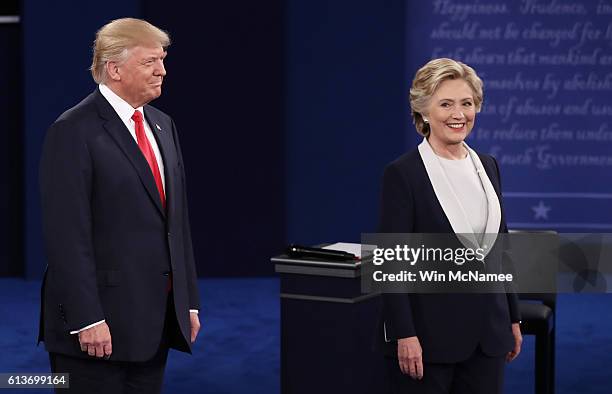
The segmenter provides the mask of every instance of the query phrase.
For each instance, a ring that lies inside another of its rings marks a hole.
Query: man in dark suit
[[[111,22],[100,29],[96,36],[91,71],[98,86],[92,94],[60,116],[48,129],[41,158],[40,177],[44,234],[48,265],[43,284],[39,341],[43,339],[49,352],[52,372],[69,372],[72,392],[160,393],[168,348],[189,352],[199,330],[198,310],[200,306],[188,216],[184,166],[176,128],[172,118],[147,103],[160,96],[165,74],[164,61],[169,40],[168,34],[143,20],[125,18]]]

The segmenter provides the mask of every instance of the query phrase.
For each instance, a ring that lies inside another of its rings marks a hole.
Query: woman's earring
[[[423,120],[425,123],[429,123],[429,120],[425,118],[423,118]]]

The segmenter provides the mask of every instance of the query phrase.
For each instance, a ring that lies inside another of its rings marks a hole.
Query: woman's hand
[[[512,323],[512,331],[514,338],[515,343],[514,348],[512,351],[507,354],[506,359],[507,363],[512,361],[520,354],[522,342],[523,340],[522,335],[520,329],[520,324],[518,323]]]
[[[410,375],[414,379],[422,379],[424,373],[422,357],[422,349],[417,336],[398,339],[398,355],[399,365],[402,373]]]

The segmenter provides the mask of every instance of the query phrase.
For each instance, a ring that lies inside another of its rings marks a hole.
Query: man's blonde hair
[[[431,98],[440,84],[446,80],[461,79],[467,82],[473,93],[474,103],[476,112],[480,111],[483,100],[483,82],[478,76],[473,68],[459,61],[447,58],[438,58],[430,61],[417,71],[410,90],[410,103],[413,121],[418,133],[428,138],[430,130],[429,124],[424,122],[423,115],[427,109]]]
[[[107,74],[105,68],[107,62],[114,61],[121,63],[127,59],[129,49],[133,48],[139,45],[148,46],[160,46],[166,49],[170,44],[170,38],[168,33],[143,20],[134,18],[123,18],[114,20],[100,28],[96,34],[96,38],[93,45],[93,54],[92,63],[90,68],[94,81],[99,84],[107,82]]]

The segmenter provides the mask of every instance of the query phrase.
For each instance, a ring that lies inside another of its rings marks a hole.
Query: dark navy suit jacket
[[[136,142],[114,110],[97,88],[93,93],[58,118],[49,129],[46,135],[40,167],[40,182],[44,236],[48,265],[43,284],[39,341],[44,340],[47,351],[82,357],[88,356],[80,350],[77,336],[68,333],[104,319],[110,328],[113,347],[111,360],[128,361],[143,361],[152,357],[160,345],[166,312],[168,279],[172,278],[174,305],[182,337],[179,350],[190,351],[190,326],[189,309],[200,309],[196,272],[188,216],[183,161],[175,124],[169,116],[149,105],[144,106],[144,115],[154,134],[163,159],[167,205],[163,210],[152,173]]]
[[[397,339],[406,337],[417,336],[423,349],[424,362],[447,363],[458,362],[467,359],[480,345],[485,354],[492,356],[500,356],[513,349],[514,341],[511,329],[511,322],[518,322],[520,318],[516,294],[388,294],[382,296],[383,304],[377,342],[386,355],[397,357]],[[391,162],[385,169],[383,178],[379,233],[453,233],[453,229],[437,198],[418,150],[416,149]],[[500,179],[497,164],[491,156],[478,154],[480,159],[497,195],[501,206]],[[502,215],[499,232],[507,232],[502,205]]]

